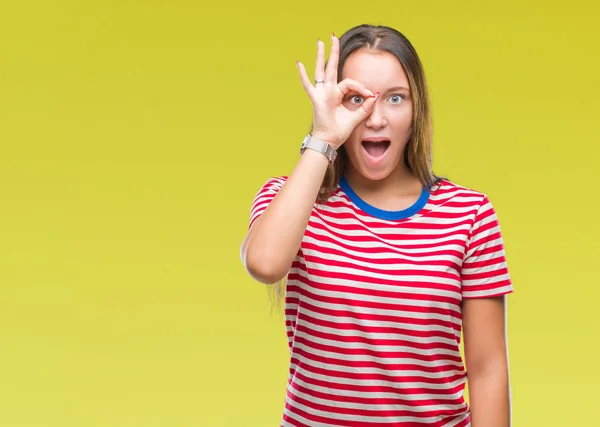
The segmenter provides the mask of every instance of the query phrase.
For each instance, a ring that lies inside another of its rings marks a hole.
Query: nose
[[[376,130],[384,127],[388,123],[384,116],[382,107],[376,102],[373,108],[372,112],[367,118],[365,124],[368,127]]]

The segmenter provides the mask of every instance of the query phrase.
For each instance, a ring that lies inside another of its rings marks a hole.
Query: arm
[[[312,150],[306,150],[301,157],[296,167],[263,213],[252,225],[241,246],[241,258],[246,269],[253,278],[261,283],[272,284],[283,278],[287,273],[297,253],[310,217],[311,212],[328,165],[328,159],[323,155]]]
[[[323,179],[328,165],[328,158],[311,150],[306,150],[294,170],[263,213],[253,223],[241,247],[241,255],[242,261],[250,275],[262,283],[269,284],[277,282],[286,275],[298,251]],[[315,77],[320,83],[311,84],[303,64],[298,63],[301,81],[313,105],[313,136],[326,142],[336,149],[340,147],[350,135],[354,128],[365,119],[371,112],[377,97],[363,85],[355,81],[345,79],[338,83],[339,40],[332,34],[332,41],[330,58],[325,65],[324,43],[319,40],[315,73]],[[343,104],[344,99],[351,91],[367,98],[358,108],[347,109]]]
[[[471,411],[472,427],[510,427],[511,423],[510,391],[506,328],[506,307],[505,296],[500,297],[464,299],[463,304],[463,322],[465,355]]]

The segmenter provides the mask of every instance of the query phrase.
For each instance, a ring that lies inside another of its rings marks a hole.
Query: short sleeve
[[[287,177],[274,177],[267,180],[265,184],[260,189],[255,196],[251,205],[248,230],[252,225],[260,216],[263,213],[282,187],[285,182]]]
[[[467,243],[461,272],[462,284],[462,298],[478,298],[499,296],[512,293],[513,289],[511,278],[508,269],[503,239],[497,215],[492,204],[485,195],[477,211]]]

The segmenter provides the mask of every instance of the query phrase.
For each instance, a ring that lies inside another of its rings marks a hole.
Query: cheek
[[[362,139],[362,136],[364,132],[364,126],[363,124],[359,124],[352,132],[345,143],[344,144],[348,149],[352,149],[360,144]]]
[[[390,116],[389,124],[392,124],[395,128],[400,129],[410,129],[412,126],[412,108],[408,108],[403,110],[398,111],[394,111]]]

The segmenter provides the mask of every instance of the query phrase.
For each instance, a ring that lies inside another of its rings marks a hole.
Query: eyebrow
[[[403,91],[410,91],[409,88],[402,86],[393,86],[395,87],[388,88],[386,92],[389,93],[389,92],[405,90]]]

